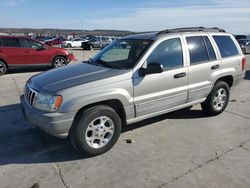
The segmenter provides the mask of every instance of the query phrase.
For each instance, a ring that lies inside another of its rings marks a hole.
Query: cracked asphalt
[[[0,77],[0,188],[11,188],[15,187],[22,188],[38,187],[45,188],[98,188],[103,187],[114,188],[119,187],[132,188],[178,188],[182,187],[189,188],[203,187],[216,188],[250,188],[250,84],[250,56],[248,56],[248,70],[245,78],[240,85],[234,88],[231,93],[230,102],[225,112],[215,117],[205,117],[198,104],[189,109],[181,110],[144,121],[124,128],[122,135],[113,149],[102,155],[91,158],[78,155],[71,146],[68,140],[61,140],[48,135],[42,132],[24,120],[21,111],[19,97],[22,93],[23,87],[28,78],[37,73],[32,71],[14,72]],[[128,138],[133,143],[127,142]]]

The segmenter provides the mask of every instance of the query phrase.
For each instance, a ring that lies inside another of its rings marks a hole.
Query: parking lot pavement
[[[60,140],[40,131],[25,121],[21,113],[19,98],[26,80],[37,72],[15,73],[2,76],[0,82],[0,187],[20,187],[26,188],[38,186],[42,188],[59,187],[66,188],[70,187],[75,188],[81,187],[86,188],[91,187],[131,187],[135,188],[147,187],[151,188],[178,187],[192,188],[199,187],[223,187],[228,188],[233,187],[250,188],[250,96],[249,92],[250,84],[250,68],[243,82],[232,91],[229,105],[225,112],[215,117],[205,117],[199,105],[195,105],[189,110],[181,110],[144,121],[124,128],[122,135],[113,149],[102,155],[93,158],[81,157],[73,150],[68,140]],[[133,143],[127,143],[126,139],[131,139]]]

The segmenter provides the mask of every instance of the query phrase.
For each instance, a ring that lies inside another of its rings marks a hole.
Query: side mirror
[[[38,46],[37,45],[36,50],[38,50],[38,51],[46,49],[46,46],[42,45],[44,46]]]
[[[153,74],[162,73],[163,71],[163,66],[161,64],[157,63],[149,63],[147,66],[147,68],[143,68],[143,67],[139,69],[139,74],[140,76],[144,76],[148,74]]]

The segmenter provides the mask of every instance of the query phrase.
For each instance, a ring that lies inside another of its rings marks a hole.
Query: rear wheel
[[[56,68],[64,66],[68,64],[68,62],[65,58],[61,56],[58,56],[54,58],[52,65],[53,68]]]
[[[229,87],[227,83],[223,81],[220,81],[216,83],[211,92],[208,96],[206,100],[206,101],[201,104],[202,110],[208,115],[217,115],[223,112],[225,109],[227,107],[230,95]]]
[[[6,64],[2,61],[0,61],[0,75],[2,75],[6,73],[7,72],[7,68]]]
[[[66,46],[67,48],[71,48],[73,46],[71,44],[67,44]]]
[[[97,106],[86,110],[82,113],[78,121],[74,123],[69,134],[72,144],[79,153],[88,155],[93,156],[101,154],[111,149],[118,139],[121,131],[121,124],[122,126],[121,120],[118,114],[111,108],[107,106]]]
[[[89,50],[93,51],[94,48],[93,45],[89,45]]]

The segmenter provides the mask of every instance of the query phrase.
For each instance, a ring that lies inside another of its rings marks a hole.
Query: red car
[[[73,54],[64,49],[50,47],[38,41],[26,37],[4,36],[0,36],[0,75],[5,74],[7,70],[13,67],[37,66],[51,66],[55,68],[66,65],[71,61],[77,61]]]
[[[62,42],[66,40],[67,39],[61,38],[56,38],[49,40],[44,43],[50,46],[62,44]]]

